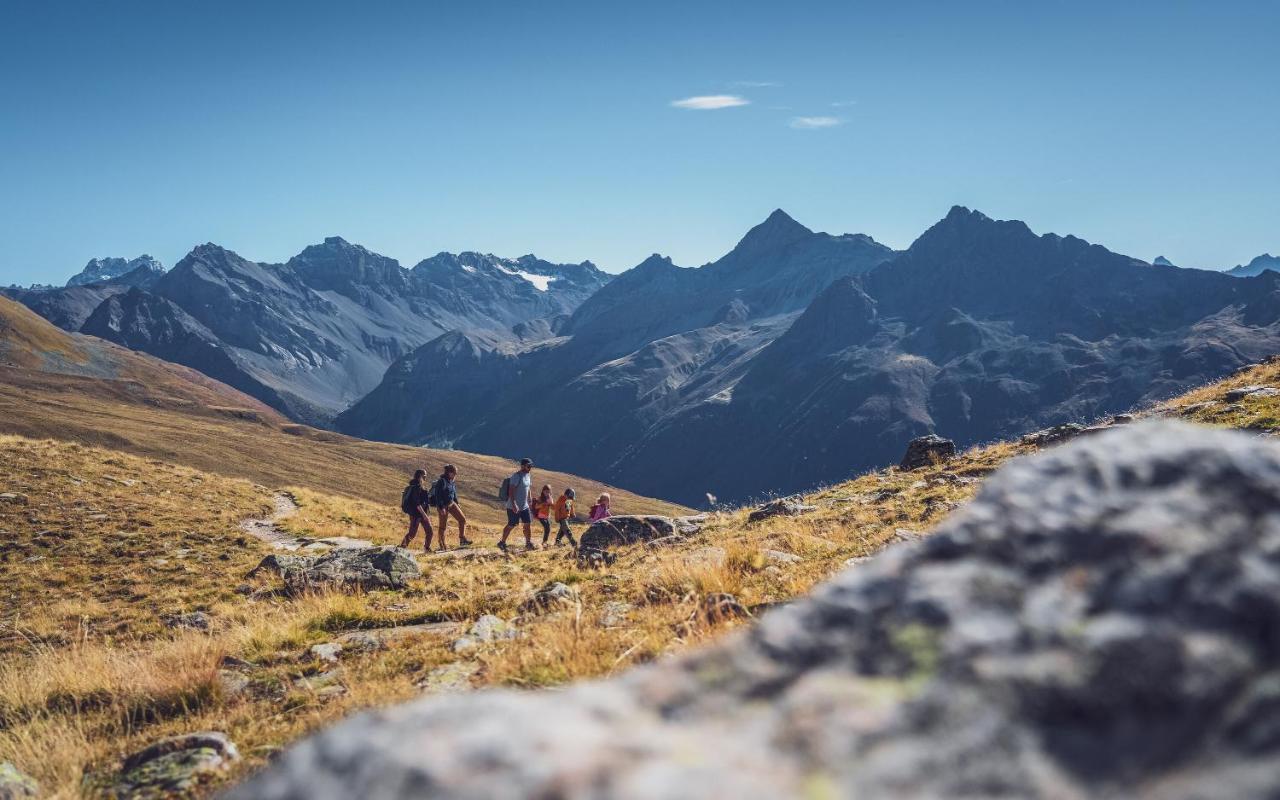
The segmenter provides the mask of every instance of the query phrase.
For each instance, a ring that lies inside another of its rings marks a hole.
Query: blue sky
[[[1163,253],[1184,266],[1226,267],[1280,247],[1280,60],[1280,2],[588,3],[65,2],[6,0],[0,14],[0,282],[62,281],[92,256],[150,253],[171,265],[197,243],[215,241],[256,260],[280,261],[328,235],[339,235],[410,264],[437,251],[467,249],[595,263],[618,272],[657,250],[690,267],[714,259],[777,206],[816,230],[865,233],[902,248],[956,203],[1027,222],[1036,230],[1072,233],[1147,260]]]

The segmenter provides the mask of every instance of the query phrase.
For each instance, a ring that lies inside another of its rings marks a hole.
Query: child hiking
[[[544,485],[539,494],[531,504],[531,512],[541,525],[543,529],[542,546],[547,546],[550,537],[552,512],[554,507],[551,485]]]
[[[590,521],[595,522],[606,518],[610,516],[610,505],[611,499],[609,493],[601,493],[598,498],[596,504],[591,507],[589,517]]]
[[[554,517],[559,526],[555,540],[555,545],[561,545],[562,539],[566,538],[571,546],[577,547],[577,543],[570,529],[569,521],[574,515],[574,503],[575,493],[572,488],[566,488],[562,494],[556,501],[554,508]]]

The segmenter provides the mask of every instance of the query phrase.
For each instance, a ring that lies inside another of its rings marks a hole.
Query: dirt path
[[[273,498],[273,511],[269,516],[261,518],[247,518],[241,522],[240,527],[243,532],[271,545],[276,550],[296,551],[305,549],[324,550],[332,548],[354,547],[361,548],[374,546],[371,541],[346,537],[333,537],[318,539],[295,536],[280,528],[277,523],[298,511],[298,505],[290,495],[278,491]]]

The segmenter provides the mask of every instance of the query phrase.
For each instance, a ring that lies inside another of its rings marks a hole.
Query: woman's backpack
[[[414,491],[417,485],[410,483],[404,490],[402,494],[401,505],[401,509],[404,513],[412,515],[417,512],[414,502]]]

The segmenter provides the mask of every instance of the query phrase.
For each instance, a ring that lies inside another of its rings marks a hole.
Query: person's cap
[[[567,488],[565,491],[565,495],[569,498],[575,498],[575,491],[571,488]]]
[[[533,466],[533,461],[528,458],[523,458],[519,461],[521,466]]]

